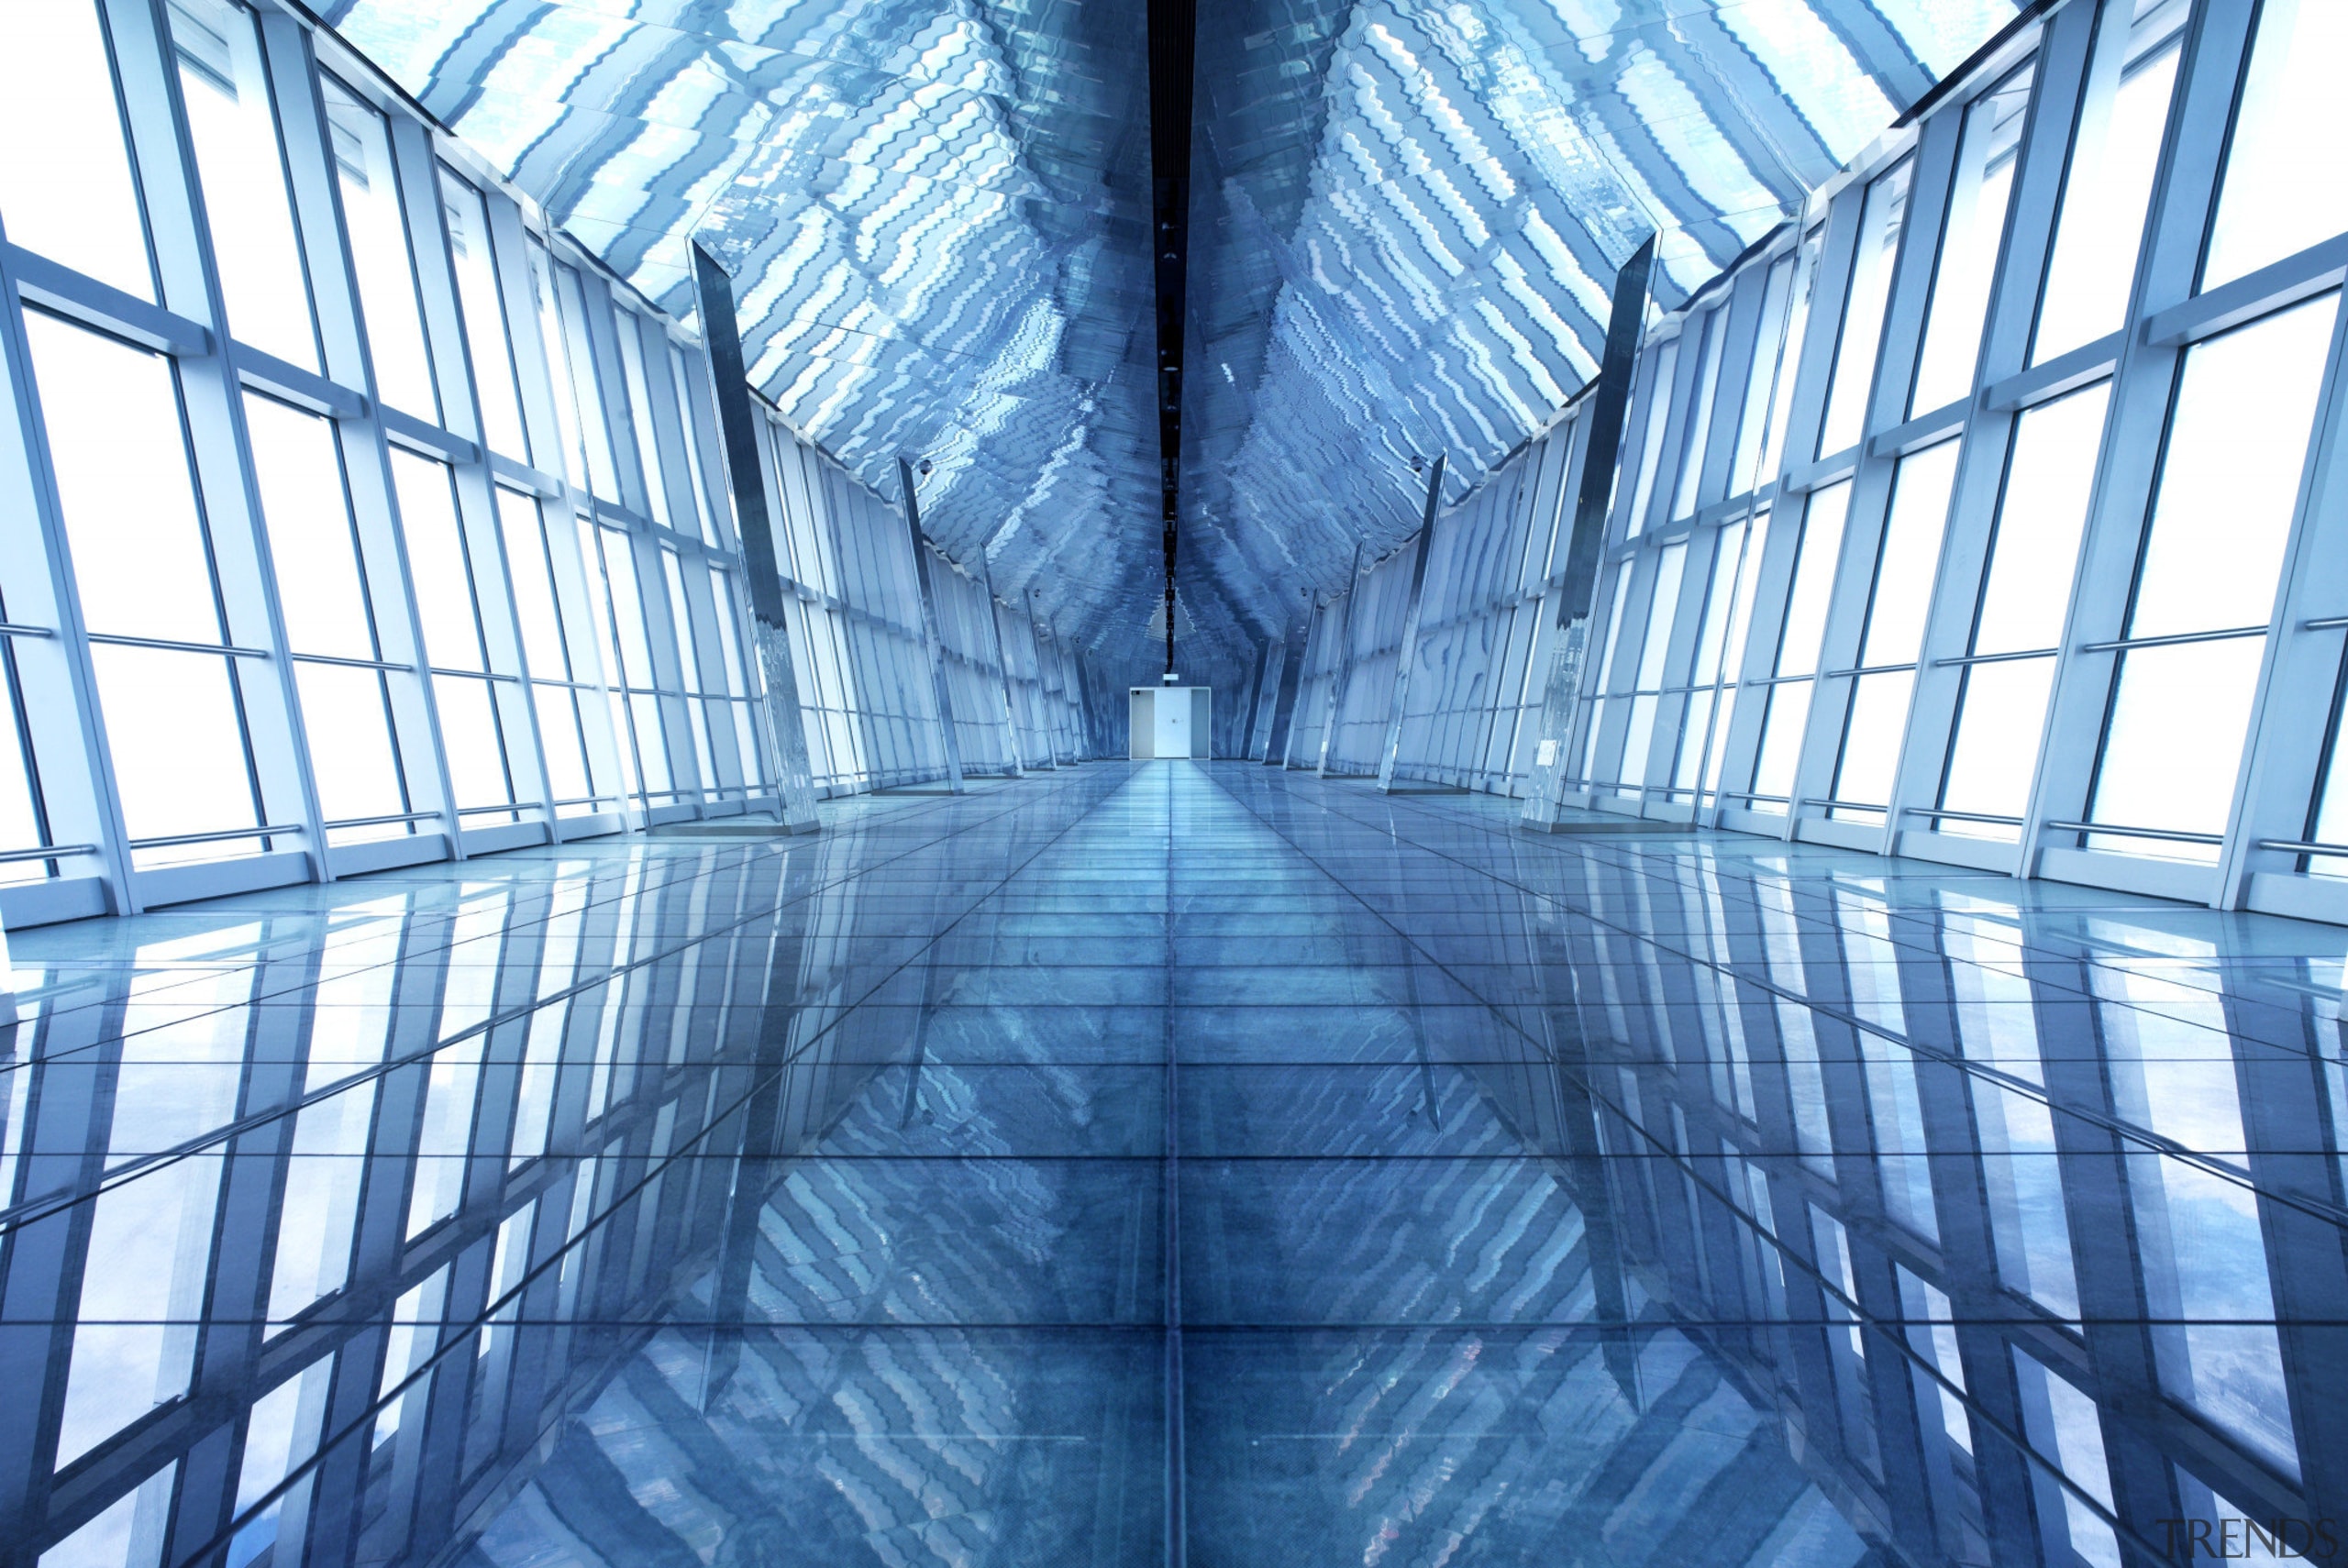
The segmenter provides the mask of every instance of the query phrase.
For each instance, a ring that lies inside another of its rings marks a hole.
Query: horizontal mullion
[[[371,669],[386,672],[413,673],[413,665],[355,657],[294,652],[287,656],[292,662]]]
[[[58,635],[53,628],[25,624],[8,623],[0,623],[0,636],[39,638],[52,637]]]
[[[1950,820],[2021,827],[2025,823],[2022,817],[1990,813],[1972,812],[1942,808],[1910,807],[1902,808],[1903,814],[1914,815],[1936,821]]]
[[[2266,635],[2270,627],[2262,625],[2231,628],[2136,638],[2124,638],[2080,645],[2078,651],[2085,653],[2122,652],[2136,648],[2176,646]]]
[[[444,813],[437,812],[415,812],[348,819],[326,821],[322,825],[328,831],[343,829],[432,821],[437,821]]]
[[[2042,824],[2046,831],[2089,834],[2105,836],[2140,838],[2160,841],[2218,845],[2223,843],[2223,834],[2175,830],[2125,826],[2117,824],[2075,822],[2050,822]]]
[[[99,855],[99,846],[92,845],[69,845],[0,851],[0,865]]]
[[[202,643],[175,639],[147,637],[117,634],[89,633],[86,640],[94,645],[117,646],[253,659],[269,659],[274,656],[267,650],[233,645]]]
[[[275,824],[217,830],[198,833],[128,840],[128,846],[134,850],[233,841],[249,838],[267,838],[302,835],[307,831],[299,825]]]
[[[194,358],[211,353],[214,338],[208,327],[20,247],[8,245],[6,260],[21,297],[29,303],[165,354]]]
[[[1978,653],[1938,658],[1931,661],[1935,668],[1947,668],[2054,657],[2059,654],[2060,648],[2049,648],[2017,650],[1983,654]]]

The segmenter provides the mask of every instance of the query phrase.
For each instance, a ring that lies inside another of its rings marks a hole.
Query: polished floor
[[[675,829],[11,936],[19,998],[0,1148],[0,1562],[59,1568],[868,1564],[1432,1568],[1447,1564],[2085,1564],[2348,1558],[2345,932],[1732,835],[1518,833],[1509,803],[1224,764],[1091,764],[972,791],[838,801],[811,840]]]

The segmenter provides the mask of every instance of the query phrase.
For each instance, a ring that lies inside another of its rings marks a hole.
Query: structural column
[[[1560,784],[1567,769],[1567,754],[1590,631],[1591,607],[1615,466],[1643,325],[1656,239],[1651,236],[1618,272],[1611,303],[1607,337],[1584,452],[1567,562],[1557,593],[1559,635],[1549,674],[1520,824],[1549,832],[1558,824]]]
[[[985,597],[985,611],[998,672],[1001,679],[1007,738],[1007,758],[1010,777],[1023,778],[1026,767],[1021,747],[1017,705],[1000,624],[1000,604],[995,597],[991,583],[991,565],[984,565],[980,582]]]
[[[1337,624],[1337,658],[1328,688],[1325,721],[1321,734],[1315,775],[1325,778],[1334,752],[1334,739],[1343,708],[1351,666],[1350,630],[1355,602],[1361,581],[1360,571],[1362,547],[1357,540],[1349,569],[1347,586]]]
[[[920,524],[915,469],[907,459],[900,456],[898,463],[905,515],[915,571],[922,624],[941,731],[947,781],[953,793],[962,793],[965,786],[936,602],[930,551]]]
[[[1414,548],[1411,579],[1392,689],[1390,714],[1379,765],[1378,784],[1382,792],[1392,789],[1403,724],[1407,690],[1416,655],[1424,583],[1432,540],[1432,532],[1441,501],[1446,458],[1439,453],[1431,465],[1421,527]]]
[[[1268,754],[1279,691],[1286,663],[1286,646],[1284,640],[1267,642],[1257,683],[1257,699],[1247,732],[1241,744],[1242,757],[1260,759]]]
[[[817,832],[819,824],[794,665],[788,639],[778,563],[757,445],[756,414],[751,405],[729,277],[697,243],[692,247],[698,304],[726,466],[733,493],[753,613],[753,633],[764,685],[764,703],[775,745],[778,808],[785,828],[792,832]]]

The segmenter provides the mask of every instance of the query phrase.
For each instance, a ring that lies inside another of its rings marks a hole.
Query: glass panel
[[[1955,176],[1935,270],[1922,349],[1910,405],[1911,417],[1941,408],[1966,396],[1972,387],[1990,292],[2010,200],[2014,171],[2034,75],[2034,68],[2024,65],[1967,107]]]
[[[129,646],[98,646],[91,650],[116,777],[128,831],[133,838],[162,837],[255,825],[260,822],[242,736],[242,724],[228,661],[219,657]]]
[[[707,477],[701,450],[688,358],[683,350],[672,343],[668,348],[693,501],[700,534],[705,543],[716,547],[722,543],[711,512]],[[781,508],[781,496],[774,498],[777,509]]]
[[[710,593],[723,656],[724,677],[727,692],[736,697],[747,696],[748,692],[742,663],[742,651],[736,627],[734,602],[728,574],[721,569],[712,568],[709,574]]]
[[[2186,357],[2129,624],[2132,638],[2265,624],[2270,620],[2337,304],[2336,293],[2303,304],[2192,348]],[[2225,825],[2265,638],[2255,636],[2131,651],[2123,654],[2089,821],[2214,834]],[[2157,852],[2214,859],[2214,846],[2170,846]]]
[[[148,301],[156,297],[150,256],[102,26],[91,0],[45,0],[10,7],[7,47],[0,51],[0,148],[39,150],[39,155],[0,157],[0,219],[9,241]]]
[[[655,685],[654,669],[632,547],[628,536],[615,529],[602,529],[604,561],[609,583],[624,684],[631,688],[650,689]]]
[[[193,1367],[210,1262],[220,1161],[198,1156],[172,1163],[99,1195],[94,1205],[56,1453],[57,1464],[69,1463],[125,1426],[186,1392]]]
[[[392,734],[383,674],[374,669],[303,662],[294,667],[309,750],[324,814],[329,822],[403,814],[409,810]],[[405,824],[384,824],[395,832],[405,832]]]
[[[29,310],[24,317],[59,495],[85,621],[91,631],[216,644],[223,641],[206,540],[193,491],[173,370],[166,359]]]
[[[2310,835],[2314,841],[2332,845],[2348,844],[2348,724],[2342,721],[2342,703],[2348,699],[2348,682],[2343,682],[2341,691],[2335,694],[2330,756],[2321,777]],[[2332,876],[2348,875],[2348,857],[2310,857],[2309,870]]]
[[[352,264],[356,272],[378,392],[389,404],[437,424],[439,408],[418,303],[405,218],[383,116],[329,77],[320,79]]]
[[[1865,676],[1855,682],[1833,798],[1860,806],[1880,808],[1889,802],[1915,677],[1911,669]]]
[[[1790,255],[1772,264],[1764,293],[1755,349],[1748,375],[1728,492],[1733,496],[1751,491],[1760,480],[1763,442],[1769,425],[1772,389],[1779,373],[1779,349],[1785,327],[1789,297],[1798,259]]]
[[[1999,1275],[2005,1286],[2034,1300],[2060,1318],[2077,1319],[2079,1309],[2069,1229],[2050,1109],[2043,1101],[1981,1077],[1973,1081],[1975,1121],[1984,1155],[1982,1168]],[[2010,1012],[2028,1029],[2027,988],[2020,999],[1975,1008],[1974,1017],[1993,1008]],[[1973,1036],[1978,1030],[1966,1030],[1967,1055],[1975,1055]]]
[[[482,194],[443,168],[438,171],[441,199],[484,436],[491,449],[526,461],[532,460],[518,404],[510,336],[497,278],[487,216]]]
[[[2187,8],[2185,0],[2117,0],[2107,6],[2066,174],[2057,231],[2042,297],[2031,362],[2042,362],[2120,329],[2131,292],[2178,61],[2178,42]]]
[[[173,1459],[38,1558],[38,1568],[161,1568],[180,1462]]]
[[[441,1049],[431,1058],[422,1121],[416,1138],[415,1174],[411,1193],[406,1234],[411,1240],[441,1220],[456,1213],[461,1199],[483,1048],[480,1036]],[[472,965],[493,981],[494,963]],[[442,1033],[451,1032],[444,1015]]]
[[[2336,150],[2348,138],[2348,102],[2339,91],[2344,65],[2348,67],[2348,8],[2332,0],[2265,0],[2239,103],[2201,284],[2215,287],[2348,229],[2348,166]]]
[[[1719,678],[1727,635],[1729,616],[1735,599],[1735,585],[1746,525],[1740,522],[1722,526],[1715,539],[1713,558],[1691,679],[1693,684],[1708,684]]]
[[[1754,783],[1755,794],[1773,799],[1755,802],[1755,810],[1782,812],[1792,789],[1811,695],[1811,681],[1799,680],[1771,687],[1762,744]]]
[[[524,653],[535,679],[560,679],[571,675],[538,502],[536,498],[501,486],[496,491],[501,529],[513,585]]]
[[[2036,762],[2054,665],[2052,657],[1978,665],[1966,670],[1951,758],[1939,805],[1944,810],[2019,817],[2025,812]],[[1938,823],[1940,831],[2014,841],[2014,829],[1946,819]]]
[[[1815,671],[1838,562],[1850,497],[1850,481],[1845,480],[1813,493],[1809,504],[1775,672],[1778,676],[1808,675]]]
[[[2058,644],[2067,612],[2081,536],[2085,526],[2110,385],[2106,381],[2025,412],[2017,419],[1981,601],[1969,651],[1983,654],[2052,649]]]
[[[671,790],[671,779],[665,743],[665,731],[657,697],[648,692],[632,693],[628,700],[629,717],[634,726],[645,791],[649,794],[666,794]]]
[[[1634,699],[1625,733],[1624,750],[1618,772],[1619,792],[1626,798],[1636,799],[1642,796],[1657,706],[1657,697],[1643,694]]]
[[[593,492],[615,501],[619,497],[607,412],[599,378],[599,368],[588,326],[589,318],[583,291],[575,269],[559,263],[554,269],[562,320],[570,329],[567,344],[581,434]]]
[[[2336,293],[2309,301],[2190,348],[2185,359],[2128,635],[2137,637],[2265,624],[2269,620],[2298,493],[2338,298]]]
[[[341,1288],[347,1278],[354,1238],[360,1178],[365,1172],[375,1096],[375,1083],[368,1081],[304,1109],[296,1117],[281,1209],[268,1309],[271,1331],[282,1327],[286,1319]]]
[[[2123,654],[2089,820],[2128,826],[2216,834],[2226,825],[2265,641],[2263,636],[2132,649]],[[2215,861],[2218,846],[2151,842],[2150,852],[2172,857]],[[2099,847],[2142,848],[2144,845],[2105,843]]]
[[[462,676],[437,676],[433,682],[443,746],[456,801],[460,809],[502,805],[513,800],[498,723],[488,681]]]
[[[379,654],[334,431],[328,421],[258,394],[245,395],[248,427],[288,644],[294,652],[372,659]]]
[[[1757,485],[1777,474],[1785,441],[1785,433],[1804,348],[1822,235],[1815,233],[1804,243],[1798,263],[1783,347],[1780,355],[1761,464],[1755,480]]]
[[[581,726],[572,691],[566,688],[542,685],[533,687],[533,699],[554,799],[559,802],[581,802],[593,792],[586,768]]]
[[[1679,339],[1674,338],[1658,352],[1640,452],[1638,476],[1634,491],[1633,506],[1626,526],[1626,536],[1635,536],[1643,527],[1652,494],[1670,412],[1672,386],[1676,376]]]
[[[1841,451],[1858,442],[1871,391],[1913,167],[1910,160],[1873,181],[1866,193],[1825,417],[1818,448],[1820,457]]]
[[[0,639],[0,677],[5,677],[6,690],[0,692],[0,849],[27,848],[55,842],[48,831],[39,778],[27,727],[23,696],[14,650],[6,639]],[[0,882],[42,880],[50,874],[50,865],[38,861],[0,863]],[[0,1196],[7,1193],[5,1165],[0,1165]]]
[[[1869,668],[1911,663],[1918,657],[1936,574],[1961,442],[1953,439],[1899,461],[1883,547],[1878,558],[1860,663]]]
[[[1709,429],[1714,418],[1713,406],[1728,318],[1726,307],[1713,309],[1704,319],[1706,342],[1686,437],[1683,441],[1683,455],[1670,514],[1674,521],[1691,515],[1697,507]]]
[[[695,651],[689,602],[686,594],[681,562],[675,551],[663,548],[661,555],[671,620],[676,638],[682,678],[681,688],[686,693],[698,694],[703,690],[703,682]]]
[[[579,411],[570,372],[569,342],[556,298],[551,262],[543,246],[534,240],[526,242],[529,277],[538,321],[539,337],[556,414],[561,447],[562,474],[575,488],[587,486],[581,443]]]
[[[428,664],[439,668],[482,672],[487,668],[465,539],[451,491],[452,477],[446,464],[393,447],[391,460]]]
[[[169,0],[171,29],[230,332],[238,339],[302,368],[316,370],[319,359],[304,261],[287,188],[271,96],[252,15],[226,0]]]
[[[664,526],[670,525],[670,512],[639,338],[644,324],[632,312],[616,312],[615,320],[634,436],[639,458],[651,518]]]
[[[1670,633],[1684,573],[1687,547],[1684,542],[1665,547],[1660,552],[1634,689],[1650,691],[1662,686],[1670,637]]]
[[[2093,1568],[2120,1568],[2122,1561],[2111,1525],[2088,1503],[2090,1497],[2109,1513],[2112,1507],[2112,1492],[2099,1410],[2088,1397],[2017,1347],[2012,1353],[2029,1444],[2073,1484],[2069,1486],[2049,1484],[2045,1490],[2057,1496],[2042,1498],[2041,1529],[2063,1562],[2065,1551]]]

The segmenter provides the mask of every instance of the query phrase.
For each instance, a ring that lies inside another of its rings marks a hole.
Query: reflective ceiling
[[[1145,6],[1127,0],[337,0],[323,17],[654,303],[690,321],[685,241],[697,237],[734,272],[753,379],[793,426],[892,499],[899,453],[930,457],[923,521],[950,556],[972,565],[983,551],[1006,598],[1035,585],[1063,632],[1138,663],[1161,586],[1153,412]],[[1343,579],[1357,539],[1379,554],[1415,528],[1424,495],[1409,458],[1444,451],[1454,500],[1551,419],[1595,365],[1614,270],[1650,231],[1661,231],[1656,300],[1667,309],[1778,223],[1936,81],[2012,19],[2014,0],[1200,0],[1184,417],[1182,597],[1195,670],[1232,662]]]

